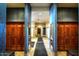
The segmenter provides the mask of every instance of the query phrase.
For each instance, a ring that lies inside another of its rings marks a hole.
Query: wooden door
[[[6,49],[10,51],[13,51],[24,50],[24,30],[23,23],[7,23],[7,24],[6,28],[7,26],[6,31]]]

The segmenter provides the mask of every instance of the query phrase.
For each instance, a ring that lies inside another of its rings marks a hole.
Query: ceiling
[[[49,22],[49,8],[50,4],[48,3],[40,3],[36,4],[38,3],[33,3],[31,4],[32,8],[32,16],[33,22],[38,23],[45,23]]]
[[[31,6],[34,7],[49,7],[51,5],[48,3],[31,3]]]

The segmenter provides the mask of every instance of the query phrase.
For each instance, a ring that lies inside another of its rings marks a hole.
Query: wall
[[[28,38],[29,40],[28,36],[29,38],[28,31],[28,25],[30,24],[31,20],[31,8],[29,4],[25,4],[25,21],[24,19],[25,23],[25,52],[28,52],[28,48],[29,48],[28,44],[29,43],[28,40],[29,42]]]
[[[50,24],[52,24],[52,30],[53,36],[52,34],[53,42],[53,51],[56,52],[57,50],[57,33],[56,35],[57,31],[57,24],[56,26],[57,22],[57,8],[56,4],[52,4],[50,7],[49,12],[50,10]]]
[[[7,8],[7,21],[11,21],[14,22],[19,21],[17,22],[22,21],[23,23],[24,19],[24,8]]]
[[[60,23],[61,21],[66,22],[77,22],[78,18],[77,15],[78,11],[77,8],[66,8],[68,7],[64,8],[65,7],[61,8],[63,7],[59,8],[58,9],[58,17],[57,18],[59,19],[57,19]]]
[[[0,3],[0,52],[4,51],[6,47],[6,4],[2,3]]]

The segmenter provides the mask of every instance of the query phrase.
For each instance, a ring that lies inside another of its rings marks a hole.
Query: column
[[[29,51],[28,47],[29,49],[29,45],[28,42],[29,44],[29,40],[28,29],[28,22],[32,19],[30,18],[31,16],[31,8],[29,4],[25,4],[25,52],[28,52]]]
[[[57,50],[57,8],[56,4],[52,4],[50,7],[50,11],[49,9],[50,13],[50,24],[54,25],[53,26],[53,31],[52,29],[53,33],[52,37],[53,39],[53,51],[56,52]]]
[[[6,47],[6,4],[4,3],[0,3],[0,52],[1,52],[5,51]]]

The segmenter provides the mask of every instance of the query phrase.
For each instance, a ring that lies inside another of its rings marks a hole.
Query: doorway
[[[37,30],[37,35],[40,36],[41,36],[41,29],[39,27]]]
[[[46,35],[46,28],[44,26],[43,31],[43,35]]]

